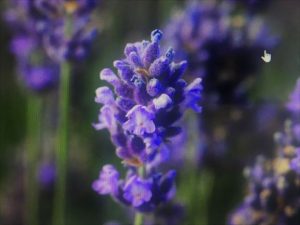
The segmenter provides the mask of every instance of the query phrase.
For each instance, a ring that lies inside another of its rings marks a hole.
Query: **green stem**
[[[37,171],[37,167],[39,152],[40,143],[41,107],[41,100],[38,96],[28,95],[27,110],[27,130],[28,134],[27,138],[27,156],[26,161],[27,165],[26,166],[27,170],[26,177],[26,225],[38,225],[38,194]]]
[[[199,208],[197,207],[201,213],[198,219],[196,218],[195,222],[199,222],[200,219],[200,224],[203,225],[208,225],[208,209],[211,196],[212,188],[213,190],[214,177],[212,173],[207,170],[204,170],[200,172],[200,178],[199,176],[196,182],[196,184],[198,189],[196,193],[199,193],[198,200],[200,201],[198,202]],[[195,202],[194,207],[198,204]]]
[[[134,225],[142,225],[143,223],[143,214],[138,212],[136,212],[134,221]]]
[[[58,135],[56,152],[56,156],[57,176],[56,187],[54,199],[54,216],[53,225],[65,225],[65,193],[67,165],[68,145],[68,130],[69,98],[69,94],[70,72],[71,68],[70,67],[70,63],[66,62],[61,65],[61,74],[59,98],[59,116]]]
[[[143,214],[139,212],[136,212],[135,215],[134,221],[134,225],[143,225],[143,221],[144,217],[143,219]],[[142,177],[144,177],[145,173],[145,169],[142,165],[142,167],[140,167],[138,172],[140,173],[138,174]]]
[[[65,220],[66,196],[66,180],[67,170],[68,148],[68,144],[69,108],[69,92],[70,86],[71,66],[69,61],[65,60],[61,65],[60,77],[59,98],[59,120],[57,134],[56,160],[57,174],[57,178],[54,197],[54,201],[53,208],[54,206],[53,219],[53,225],[65,225]],[[69,39],[72,33],[72,15],[67,14],[66,18],[65,31],[65,38]]]

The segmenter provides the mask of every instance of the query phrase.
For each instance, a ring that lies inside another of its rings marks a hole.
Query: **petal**
[[[144,51],[142,59],[143,61],[144,66],[147,68],[152,64],[154,60],[158,58],[160,54],[160,50],[159,45],[157,42],[153,42],[148,45]]]
[[[166,108],[168,105],[172,104],[172,100],[171,99],[168,95],[164,94],[161,94],[158,98],[153,99],[153,103],[156,110],[157,108],[157,110]]]
[[[116,101],[116,103],[121,109],[125,111],[129,111],[133,106],[134,108],[135,103],[134,101],[128,98],[120,97],[118,97]]]
[[[169,60],[165,57],[161,57],[157,59],[151,64],[151,65],[149,69],[150,76],[155,77],[161,77],[170,73],[170,68],[169,64],[170,64]]]
[[[114,100],[114,97],[112,91],[107,87],[101,87],[96,89],[96,93],[95,102],[103,104],[113,104]]]
[[[145,131],[150,134],[155,132],[156,127],[155,126],[154,122],[153,121],[149,121],[147,124],[146,126],[145,124]]]
[[[133,133],[139,136],[144,134],[145,132],[149,133],[153,133],[155,130],[155,125],[153,121],[152,121],[154,117],[154,114],[147,109],[147,107],[140,105],[136,105],[129,111],[128,112],[126,116],[128,120],[123,126],[124,129],[129,129],[131,132],[133,129]]]
[[[95,128],[93,129],[100,130],[106,128],[106,124],[105,124],[101,122],[97,123],[93,123],[92,126]]]
[[[132,99],[133,97],[133,90],[129,85],[124,82],[119,82],[115,87],[115,93],[118,95],[123,97]]]
[[[158,95],[163,92],[163,87],[159,80],[155,78],[152,78],[147,84],[147,92],[150,96],[154,97]]]
[[[108,81],[106,82],[110,83],[115,86],[116,85],[119,83],[119,79],[115,73],[110,69],[108,68],[103,69],[100,73],[100,79],[103,80]]]
[[[128,58],[130,54],[132,52],[137,52],[137,49],[135,45],[131,43],[130,43],[126,45],[124,51],[124,53]]]
[[[129,59],[131,63],[135,65],[137,67],[141,67],[143,66],[141,60],[141,59],[137,53],[135,52],[131,52],[129,55]]]

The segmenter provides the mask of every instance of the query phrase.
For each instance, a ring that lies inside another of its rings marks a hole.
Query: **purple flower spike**
[[[172,103],[172,99],[166,94],[163,94],[161,95],[157,98],[153,99],[153,103],[154,105],[156,110],[163,109],[165,108]]]
[[[101,87],[96,90],[96,95],[95,102],[103,104],[110,104],[114,102],[114,97],[112,91],[107,87]]]
[[[66,0],[9,0],[10,7],[5,14],[5,18],[14,33],[10,48],[16,59],[18,70],[25,84],[29,89],[37,92],[41,92],[57,86],[59,78],[59,68],[61,63],[66,60],[81,60],[86,58],[88,51],[95,36],[95,29],[87,30],[86,28],[90,17],[91,11],[95,8],[97,0],[76,0],[72,1]],[[71,24],[73,25],[71,34],[65,35],[65,28]],[[71,18],[66,14],[72,14]],[[67,22],[67,18],[73,20]]]
[[[276,134],[277,149],[275,157],[268,159],[258,158],[256,164],[247,171],[249,193],[244,199],[243,203],[239,205],[237,209],[230,215],[229,222],[230,225],[251,225],[274,224],[294,225],[299,223],[300,213],[300,183],[300,144],[298,134],[292,131],[296,125],[297,127],[298,119],[296,116],[292,121],[287,122],[284,131]],[[300,104],[300,99],[293,98],[293,104]],[[296,86],[296,90],[291,95],[292,97],[299,87],[299,80]],[[293,111],[296,108],[292,107]]]
[[[94,125],[97,130],[105,128],[108,128],[111,133],[113,141],[117,148],[122,150],[118,156],[123,159],[125,164],[138,167],[154,159],[163,144],[162,140],[166,141],[169,138],[178,134],[180,132],[172,132],[174,129],[174,125],[180,118],[187,108],[191,108],[198,112],[200,111],[199,102],[202,88],[200,78],[195,79],[189,86],[181,77],[187,65],[186,61],[175,63],[173,60],[175,52],[171,47],[165,54],[160,54],[160,48],[159,43],[162,37],[162,32],[159,30],[154,30],[151,35],[151,41],[145,41],[127,44],[124,50],[125,59],[113,61],[114,67],[117,69],[117,73],[108,68],[103,69],[100,74],[100,79],[109,82],[113,87],[113,91],[107,87],[101,87],[97,89],[95,101],[104,105],[99,115],[99,122]],[[138,136],[146,147],[138,153],[131,144],[132,136]]]
[[[157,172],[159,165],[168,160],[171,153],[168,143],[169,139],[177,135],[182,131],[178,122],[185,111],[189,108],[200,111],[199,102],[202,88],[200,78],[196,79],[189,85],[181,78],[188,62],[183,61],[178,63],[174,62],[174,51],[171,47],[166,53],[161,54],[159,44],[163,34],[160,30],[154,30],[151,34],[151,41],[145,41],[127,44],[124,50],[125,59],[117,60],[113,63],[117,73],[108,68],[103,69],[100,74],[100,79],[108,82],[113,86],[113,90],[107,87],[97,88],[95,101],[103,105],[98,116],[99,122],[93,125],[98,130],[107,128],[111,135],[111,139],[116,148],[116,153],[129,170],[125,179],[119,181],[117,187],[108,185],[107,179],[100,175],[100,179],[94,183],[93,187],[100,194],[111,194],[118,202],[142,212],[149,212],[155,210],[161,204],[170,200],[175,195],[175,171],[171,171],[163,175]],[[137,172],[141,166],[146,173],[142,176]]]

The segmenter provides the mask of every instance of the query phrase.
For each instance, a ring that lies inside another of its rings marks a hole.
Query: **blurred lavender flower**
[[[296,115],[300,113],[300,78],[297,82],[296,87],[292,93],[290,94],[289,99],[289,100],[286,105],[287,108],[290,112],[295,114]]]
[[[255,166],[247,171],[249,183],[249,192],[245,198],[243,203],[232,214],[229,220],[229,224],[236,225],[251,225],[274,224],[279,225],[283,224],[288,225],[298,224],[300,217],[300,175],[299,171],[300,159],[300,150],[299,133],[294,132],[294,127],[299,125],[299,120],[286,121],[285,132],[275,134],[275,138],[277,145],[277,149],[276,156],[269,160],[259,157]],[[299,82],[296,89],[293,93],[297,92]]]
[[[114,93],[109,87],[101,87],[96,90],[96,102],[105,105],[100,109],[99,122],[93,125],[98,130],[106,128],[110,131],[112,141],[116,147],[116,154],[131,171],[124,180],[119,180],[117,171],[110,166],[104,166],[100,174],[99,180],[94,182],[93,188],[101,194],[110,194],[124,204],[129,205],[141,211],[151,211],[162,202],[166,201],[173,195],[175,171],[170,171],[164,175],[156,172],[158,166],[169,158],[170,150],[167,144],[168,140],[180,133],[181,129],[177,123],[186,109],[191,108],[200,113],[201,108],[198,104],[202,88],[200,78],[196,78],[189,86],[181,77],[186,69],[187,62],[173,63],[174,51],[170,48],[165,55],[161,55],[159,43],[163,33],[159,30],[154,30],[151,34],[151,41],[144,41],[126,45],[124,52],[126,58],[114,61],[114,65],[118,72],[118,76],[109,68],[101,70],[100,79],[109,82],[114,88]],[[146,178],[141,177],[136,173],[139,167],[146,167]],[[105,174],[110,167],[109,178]]]
[[[58,78],[59,66],[47,57],[42,51],[42,37],[39,32],[39,24],[40,18],[33,4],[33,1],[26,0],[22,1],[15,0],[11,0],[9,9],[6,12],[5,19],[10,26],[14,30],[14,35],[12,39],[10,48],[12,53],[14,54],[17,60],[17,68],[21,78],[29,89],[36,91],[42,91],[52,87],[57,84]]]
[[[56,178],[56,169],[54,164],[49,162],[47,163],[42,163],[39,168],[38,174],[38,178],[39,182],[43,187],[47,188],[52,185],[53,185]]]
[[[226,156],[230,138],[239,139],[240,130],[236,128],[242,125],[245,121],[243,116],[252,111],[249,93],[254,81],[260,70],[262,65],[260,57],[264,50],[272,50],[278,42],[277,38],[270,34],[268,27],[263,23],[263,18],[252,12],[249,7],[250,3],[257,6],[259,2],[247,1],[224,0],[224,1],[189,1],[185,10],[175,15],[167,27],[167,35],[171,41],[177,54],[177,59],[188,61],[186,76],[191,79],[194,75],[203,79],[203,105],[205,109],[199,118],[199,134],[202,144],[199,150],[199,160],[201,165],[215,163],[220,166],[220,160]],[[239,10],[240,5],[245,10]],[[239,4],[243,2],[248,4]]]
[[[81,60],[85,58],[91,46],[91,44],[96,34],[96,29],[88,26],[89,24],[91,13],[98,4],[99,0],[35,0],[34,4],[43,19],[41,20],[39,25],[43,38],[43,43],[48,54],[53,60],[60,62],[64,60]],[[69,36],[64,35],[66,30],[69,30],[70,34]]]
[[[234,13],[236,6],[232,1],[209,1],[197,2],[193,1],[189,3],[184,11],[174,17],[167,28],[167,34],[171,41],[177,54],[178,59],[188,61],[188,71],[186,75],[202,77],[204,90],[203,91],[205,105],[220,104],[243,104],[247,103],[247,94],[253,78],[260,69],[260,57],[264,50],[271,50],[277,42],[277,38],[271,35],[267,26],[263,23],[262,18],[244,13]]]
[[[18,71],[21,75],[21,78],[29,89],[36,91],[43,91],[57,85],[59,77],[60,64],[64,59],[73,60],[83,59],[87,54],[88,49],[95,35],[95,29],[88,30],[86,28],[89,21],[89,16],[92,10],[96,6],[97,0],[53,0],[49,1],[43,0],[10,0],[8,9],[5,14],[5,20],[10,26],[14,33],[10,48],[17,60]],[[65,35],[66,25],[72,30],[72,37],[66,37]]]

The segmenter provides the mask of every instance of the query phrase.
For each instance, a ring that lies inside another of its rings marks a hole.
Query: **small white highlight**
[[[271,54],[267,53],[266,49],[265,51],[264,49],[264,55],[261,57],[262,59],[265,63],[269,63],[271,60]]]

